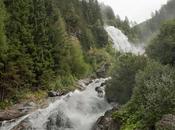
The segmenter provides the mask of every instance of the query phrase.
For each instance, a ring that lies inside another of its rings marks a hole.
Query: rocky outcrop
[[[18,118],[26,114],[25,112],[21,112],[17,110],[9,110],[1,112],[0,113],[0,121],[9,120],[13,119]]]
[[[18,104],[14,105],[11,109],[2,111],[0,111],[0,121],[9,120],[15,119],[23,116],[27,114],[32,111],[36,110],[38,107],[35,103],[31,102],[27,103],[21,104]]]
[[[98,97],[102,98],[103,96],[104,98],[104,88],[102,87],[96,87],[95,90],[98,94]]]
[[[106,64],[108,63],[104,64],[96,71],[96,74],[97,78],[105,78],[107,76],[107,72],[110,66],[110,64]]]
[[[89,84],[93,82],[94,81],[90,78],[86,78],[88,79],[79,80],[76,85],[76,89],[77,88],[82,91],[85,90],[85,89]]]
[[[51,91],[48,92],[48,97],[54,97],[61,96],[65,94],[64,92]]]
[[[175,130],[175,115],[169,114],[168,115],[164,115],[160,121],[156,123],[156,130]]]
[[[95,124],[93,128],[93,130],[120,130],[121,126],[121,120],[119,119],[115,119],[115,121],[112,117],[113,112],[117,111],[118,109],[118,107],[114,107],[113,109],[106,112],[105,115],[100,117]]]

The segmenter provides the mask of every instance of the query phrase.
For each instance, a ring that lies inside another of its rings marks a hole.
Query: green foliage
[[[82,78],[82,77],[87,75],[89,71],[89,67],[91,67],[85,62],[83,54],[79,41],[75,38],[72,37],[72,40],[70,52],[70,56],[69,65],[71,69],[72,74],[73,74],[78,78]]]
[[[57,77],[53,80],[52,81],[47,88],[48,90],[52,90],[64,92],[68,92],[76,88],[74,86],[76,78],[71,75],[66,75],[64,76],[59,76]]]
[[[127,102],[130,98],[132,94],[132,91],[135,85],[135,77],[136,73],[140,70],[143,70],[147,62],[147,58],[143,56],[135,56],[131,54],[125,54],[118,57],[117,56],[116,64],[113,70],[112,77],[112,79],[108,84],[106,88],[106,96],[108,100],[108,101],[113,102],[117,102],[121,104],[123,104]]]
[[[154,39],[150,45],[148,46],[147,51],[146,51],[149,57],[154,59],[164,64],[169,64],[174,65],[175,63],[175,20],[171,21],[170,21],[164,24],[163,25],[158,36]]]
[[[161,119],[161,117],[165,114],[174,113],[175,103],[174,104],[175,96],[175,87],[174,89],[175,83],[175,71],[171,68],[168,66],[164,66],[156,62],[152,62],[150,60],[147,66],[144,70],[139,72],[136,77],[136,83],[133,94],[131,99],[124,107],[116,116],[118,115],[122,116],[125,123],[129,122],[135,124],[140,124],[142,125],[138,125],[143,128],[150,127],[154,126],[154,125],[157,121]]]
[[[20,98],[21,93],[25,91],[55,90],[72,90],[76,79],[83,78],[91,72],[92,64],[88,65],[89,61],[87,57],[87,52],[92,48],[100,48],[105,47],[108,43],[108,37],[103,27],[103,22],[100,9],[97,0],[90,0],[89,2],[76,0],[5,0],[1,0],[0,3],[0,101],[4,101],[9,99],[13,102],[18,102]]]
[[[103,65],[107,64],[111,64],[113,62],[112,59],[112,55],[107,52],[106,49],[91,49],[88,53],[87,58],[88,56],[88,60],[90,64],[91,65],[94,72],[98,69]]]
[[[0,56],[2,56],[5,50],[6,52],[7,48],[5,34],[4,26],[5,14],[4,6],[2,1],[0,1]]]

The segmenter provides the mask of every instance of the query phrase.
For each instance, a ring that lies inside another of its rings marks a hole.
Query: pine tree
[[[4,83],[3,75],[5,74],[5,67],[6,57],[7,45],[6,40],[4,27],[5,13],[4,6],[2,1],[0,1],[0,100],[3,100],[5,95],[5,86],[3,85]]]
[[[6,40],[4,26],[5,15],[4,6],[2,1],[0,1],[0,57],[2,58],[3,57],[3,53],[7,50]]]
[[[6,0],[5,2],[5,6],[8,14],[9,14],[6,25],[6,35],[8,40],[9,48],[9,52],[8,54],[10,67],[16,69],[14,69],[20,78],[20,80],[18,84],[18,86],[24,86],[29,87],[31,86],[34,74],[32,73],[33,69],[33,61],[30,55],[30,54],[32,50],[33,42],[33,38],[31,32],[32,29],[29,23],[28,24],[30,13],[31,0]]]

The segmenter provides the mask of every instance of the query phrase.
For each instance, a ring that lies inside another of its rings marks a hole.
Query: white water
[[[42,109],[21,118],[13,122],[4,122],[0,130],[10,130],[15,126],[16,126],[23,121],[27,122],[27,124],[31,127],[27,130],[90,130],[93,125],[99,117],[103,115],[105,111],[111,108],[111,106],[106,102],[104,98],[100,98],[95,90],[95,88],[101,85],[101,83],[103,83],[108,79],[97,79],[92,82],[92,83],[88,85],[84,91],[81,91],[77,90],[62,97],[53,103],[50,104],[46,109]]]
[[[97,79],[92,82],[92,83],[88,85],[84,91],[81,91],[77,90],[64,96],[52,103],[46,108],[45,109],[41,109],[35,112],[20,118],[14,121],[6,121],[2,123],[2,126],[0,126],[0,130],[10,130],[17,126],[22,122],[26,122],[29,127],[28,129],[19,129],[22,130],[91,130],[91,129],[93,125],[100,116],[104,114],[107,110],[111,108],[111,107],[106,101],[104,98],[100,98],[95,90],[95,88],[101,85],[101,83],[105,82],[107,79]],[[124,53],[129,52],[136,54],[143,54],[144,52],[144,48],[142,45],[138,46],[136,46],[128,41],[128,38],[118,29],[112,26],[106,26],[105,29],[108,33],[108,34],[111,38],[114,44],[114,48],[119,51]]]
[[[145,52],[143,44],[137,45],[137,46],[129,42],[127,36],[126,36],[121,32],[122,31],[118,29],[113,26],[105,26],[105,30],[106,30],[108,34],[111,38],[114,44],[114,48],[118,51],[125,53],[130,52],[134,54],[143,54]]]

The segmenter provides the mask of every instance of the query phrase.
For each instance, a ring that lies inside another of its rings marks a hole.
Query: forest
[[[152,18],[142,23],[132,27],[130,22],[127,16],[123,21],[120,16],[116,15],[111,7],[100,3],[96,0],[41,0],[1,0],[0,3],[0,110],[4,110],[13,105],[24,101],[31,100],[37,101],[46,97],[49,91],[59,91],[65,93],[75,90],[77,81],[86,78],[98,78],[111,77],[111,80],[108,81],[105,89],[105,100],[109,103],[117,103],[119,106],[118,110],[114,111],[111,116],[113,123],[120,124],[120,130],[175,130],[175,124],[165,124],[162,126],[161,121],[164,116],[169,115],[175,116],[175,12],[175,0],[169,0],[166,5],[163,5],[161,9],[152,14]],[[113,42],[104,28],[106,26],[113,26],[119,29],[128,37],[128,41],[137,46],[141,42],[145,42],[145,53],[136,55],[131,53],[123,53],[113,48]],[[107,66],[102,76],[97,73],[103,66]],[[115,130],[110,128],[100,130]]]
[[[0,2],[0,76],[0,99],[2,103],[2,106],[11,103],[18,102],[18,99],[25,97],[25,92],[30,93],[30,91],[38,92],[42,94],[41,90],[45,91],[52,90],[71,91],[73,85],[76,80],[85,77],[89,75],[108,60],[106,57],[110,57],[110,55],[106,50],[108,46],[108,38],[107,34],[103,28],[104,23],[103,22],[100,9],[97,0],[91,0],[87,2],[84,0],[80,2],[77,0],[72,0],[71,2],[63,0],[5,0]],[[104,55],[103,52],[107,52]]]

